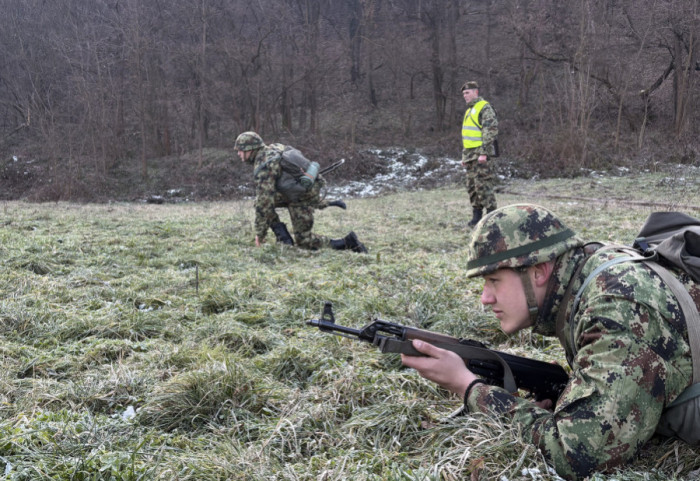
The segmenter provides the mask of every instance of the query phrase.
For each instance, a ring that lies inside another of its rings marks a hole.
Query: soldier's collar
[[[567,251],[556,260],[549,283],[542,307],[539,312],[538,318],[533,328],[533,332],[544,335],[551,336],[556,334],[556,320],[567,287],[569,283],[574,281],[572,277],[579,262],[585,257],[582,247]],[[562,307],[566,310],[566,305]]]

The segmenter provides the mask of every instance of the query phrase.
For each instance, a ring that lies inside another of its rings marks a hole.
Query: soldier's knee
[[[313,236],[308,233],[299,233],[295,232],[294,236],[297,246],[304,249],[311,250],[316,250],[318,247],[314,241]]]

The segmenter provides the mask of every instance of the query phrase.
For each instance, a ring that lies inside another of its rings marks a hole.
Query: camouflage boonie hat
[[[478,83],[475,81],[468,81],[462,86],[461,90],[463,91],[469,89],[478,89]]]
[[[247,131],[240,134],[236,139],[234,147],[234,150],[241,151],[247,151],[259,149],[263,147],[264,143],[262,138],[255,132],[251,131]]]
[[[468,249],[467,277],[483,276],[502,268],[517,268],[526,267],[555,259],[568,250],[583,245],[583,241],[551,212],[544,208],[533,204],[515,204],[498,209],[485,216],[475,227]]]

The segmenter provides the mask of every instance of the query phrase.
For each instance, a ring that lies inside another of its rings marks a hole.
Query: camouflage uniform
[[[488,102],[481,111],[480,118],[482,129],[482,144],[479,148],[463,149],[462,158],[467,170],[467,189],[472,207],[476,209],[482,209],[488,212],[497,208],[494,190],[496,183],[495,172],[492,163],[492,156],[494,152],[494,142],[498,134],[498,123],[495,111]],[[466,104],[466,111],[470,110],[477,102],[482,101],[483,97],[478,97]],[[487,161],[480,164],[477,160],[480,155],[487,155]]]
[[[575,348],[565,341],[564,345],[573,373],[553,412],[539,408],[529,400],[513,396],[501,388],[477,383],[464,403],[471,412],[496,411],[522,426],[526,439],[539,448],[560,475],[570,479],[581,479],[597,471],[606,471],[628,462],[654,433],[665,405],[671,402],[691,383],[692,365],[685,318],[677,301],[660,277],[641,262],[625,262],[609,267],[597,275],[585,291],[571,325],[569,321],[574,295],[565,306],[560,305],[570,283],[575,294],[586,277],[598,266],[610,258],[625,255],[614,251],[591,252],[596,246],[571,245],[570,238],[564,252],[548,257],[557,259],[544,303],[537,314],[534,332],[546,335],[557,335],[556,319],[562,309],[564,334],[573,328]],[[504,249],[522,242],[517,233],[503,236],[492,228],[478,229],[491,219],[508,222],[508,208],[496,211],[482,221],[472,240],[472,245],[485,244],[499,238]],[[528,223],[528,237],[533,240],[545,239],[552,234],[550,221]],[[681,271],[674,271],[696,302],[700,306],[700,287]],[[531,265],[548,259],[534,259],[528,263],[527,254],[522,254],[513,265]],[[592,256],[578,276],[575,269],[588,256]],[[476,269],[467,275],[484,275]],[[478,257],[478,252],[472,252],[470,258]]]
[[[320,193],[326,181],[319,174],[312,188],[295,203],[291,203],[280,193],[276,189],[276,182],[281,174],[281,167],[280,162],[285,146],[281,144],[272,144],[265,146],[256,153],[254,163],[254,179],[256,192],[255,207],[255,232],[261,242],[266,238],[268,229],[272,224],[281,221],[275,209],[284,207],[288,209],[293,228],[293,232],[296,243],[299,247],[314,250],[323,247],[330,246],[330,239],[325,236],[317,235],[312,233],[314,220],[313,215],[314,209],[322,209],[328,206],[328,202],[322,199]]]

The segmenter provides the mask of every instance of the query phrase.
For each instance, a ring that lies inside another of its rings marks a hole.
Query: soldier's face
[[[466,103],[468,103],[478,97],[478,90],[476,89],[466,89],[462,91],[463,97]]]
[[[241,161],[245,163],[246,162],[248,161],[252,153],[252,151],[238,151],[238,155]]]
[[[511,334],[531,325],[527,302],[521,278],[513,269],[500,269],[495,272],[484,277],[484,285],[480,301],[483,305],[491,307],[494,314],[499,319],[501,328],[506,333]]]

